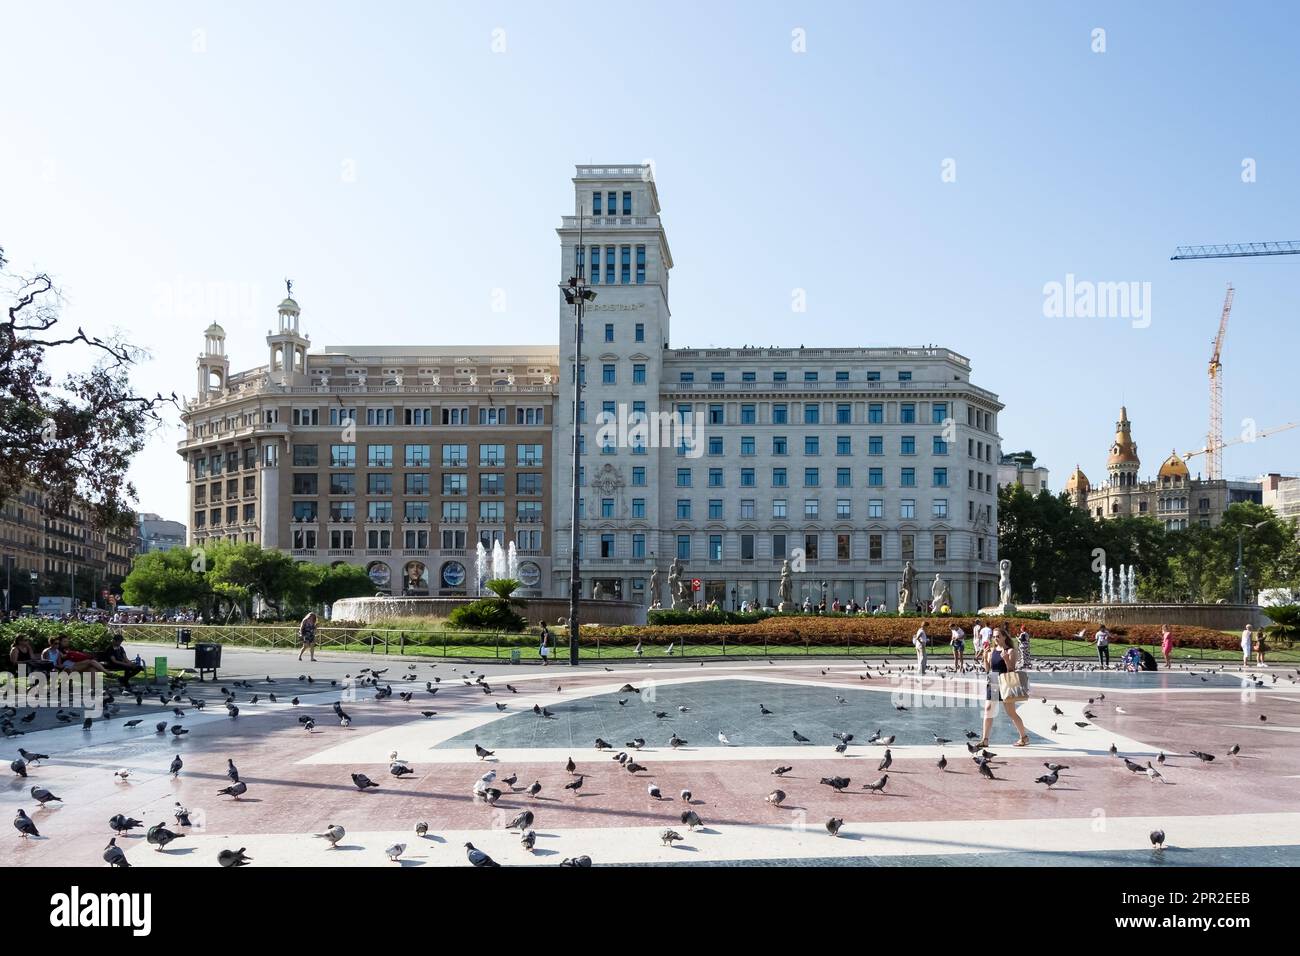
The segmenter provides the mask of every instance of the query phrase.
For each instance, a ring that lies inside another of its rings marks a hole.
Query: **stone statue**
[[[999,584],[1000,604],[1005,608],[1012,605],[1012,598],[1011,577],[1010,573],[1011,563],[1009,559],[1002,559],[999,563]]]
[[[903,614],[912,603],[915,593],[915,572],[912,566],[912,562],[908,560],[904,564],[898,590],[899,596],[899,613]]]
[[[679,558],[675,558],[670,566],[669,573],[669,594],[672,608],[676,609],[680,606],[682,587],[682,570],[681,563]]]
[[[603,582],[599,581],[596,581],[593,588],[593,600],[603,600],[605,596],[605,591]]]
[[[654,607],[658,605],[660,592],[658,567],[656,566],[652,571],[650,582],[650,597],[649,606]]]
[[[787,558],[783,562],[780,574],[779,593],[780,600],[778,610],[786,611],[791,609],[793,586],[790,562]]]
[[[952,608],[952,601],[948,582],[937,572],[931,588],[932,598],[932,611],[939,612],[945,607]]]
[[[1031,583],[1031,603],[1037,603],[1037,595],[1038,589],[1036,581]]]

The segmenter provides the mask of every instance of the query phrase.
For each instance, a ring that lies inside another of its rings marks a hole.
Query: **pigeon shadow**
[[[445,844],[447,842],[446,838],[433,834],[427,834],[421,838],[432,842]]]
[[[549,856],[558,855],[559,851],[548,849],[535,847],[532,851],[533,855],[538,856]]]
[[[711,834],[716,835],[720,832],[710,827],[702,826],[694,829],[692,832],[699,834]]]
[[[360,851],[365,849],[365,847],[358,845],[339,845],[337,844],[331,849],[343,851]]]
[[[193,847],[179,847],[177,848],[165,848],[160,851],[163,855],[170,856],[188,855],[196,852],[197,848]]]
[[[699,852],[699,849],[695,846],[682,843],[679,843],[672,846],[672,849],[677,850],[691,852]]]
[[[413,867],[426,865],[424,860],[400,859],[396,862],[398,862],[401,867]]]

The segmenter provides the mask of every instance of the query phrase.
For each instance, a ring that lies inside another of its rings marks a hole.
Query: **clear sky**
[[[1206,364],[1228,280],[1238,289],[1225,355],[1225,434],[1300,419],[1296,380],[1300,257],[1170,263],[1176,244],[1300,239],[1299,6],[1282,3],[657,3],[653,4],[218,2],[0,2],[0,240],[16,269],[48,269],[64,288],[67,321],[100,334],[119,327],[154,354],[139,376],[141,389],[192,393],[204,326],[222,322],[235,371],[266,362],[265,336],[289,275],[313,345],[555,341],[558,217],[571,211],[574,164],[653,161],[673,255],[674,345],[946,345],[972,358],[975,382],[1001,394],[1003,449],[1033,449],[1059,489],[1076,461],[1098,482],[1120,403],[1127,403],[1146,474],[1169,452],[1203,445],[1208,411]],[[1044,284],[1086,281],[1150,283],[1150,319],[1044,316]],[[134,470],[142,509],[184,520],[186,503],[175,424],[156,436]],[[1300,471],[1300,429],[1224,452],[1228,476]],[[806,289],[808,312],[791,313],[792,289]],[[492,311],[496,289],[505,290],[506,311]],[[1254,182],[1243,182],[1243,160],[1254,160]]]

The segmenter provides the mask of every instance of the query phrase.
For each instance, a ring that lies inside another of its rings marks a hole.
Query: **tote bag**
[[[1021,671],[1014,671],[999,674],[999,687],[1002,700],[1007,701],[1021,701],[1028,698],[1028,673]]]

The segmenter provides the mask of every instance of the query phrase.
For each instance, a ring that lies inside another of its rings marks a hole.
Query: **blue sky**
[[[1225,433],[1300,420],[1295,378],[1300,257],[1170,263],[1173,247],[1186,243],[1300,239],[1296,42],[1299,8],[1279,3],[682,3],[557,7],[533,3],[3,3],[0,16],[0,240],[16,268],[51,270],[65,289],[67,321],[101,333],[117,326],[154,352],[140,387],[191,393],[204,325],[221,320],[235,369],[261,364],[283,277],[291,275],[313,345],[554,341],[558,218],[571,209],[574,164],[653,160],[673,255],[674,345],[946,345],[972,358],[976,382],[1001,394],[1004,449],[1032,448],[1059,489],[1076,460],[1098,481],[1120,403],[1127,402],[1147,473],[1170,451],[1203,445],[1207,415],[1206,365],[1227,281],[1238,289],[1225,356]],[[1151,283],[1149,327],[1121,318],[1045,318],[1043,286],[1072,274],[1083,281]],[[172,427],[155,437],[135,469],[142,509],[184,519],[183,473]],[[1224,452],[1229,476],[1300,469],[1300,429]],[[808,313],[791,314],[794,288],[807,290]],[[793,30],[806,31],[806,53],[792,51]],[[1255,160],[1256,181],[1242,182],[1242,160]],[[1105,53],[1093,52],[1095,28],[1105,29]],[[505,290],[506,311],[491,309],[496,289]],[[947,159],[955,160],[955,182],[940,177]]]

